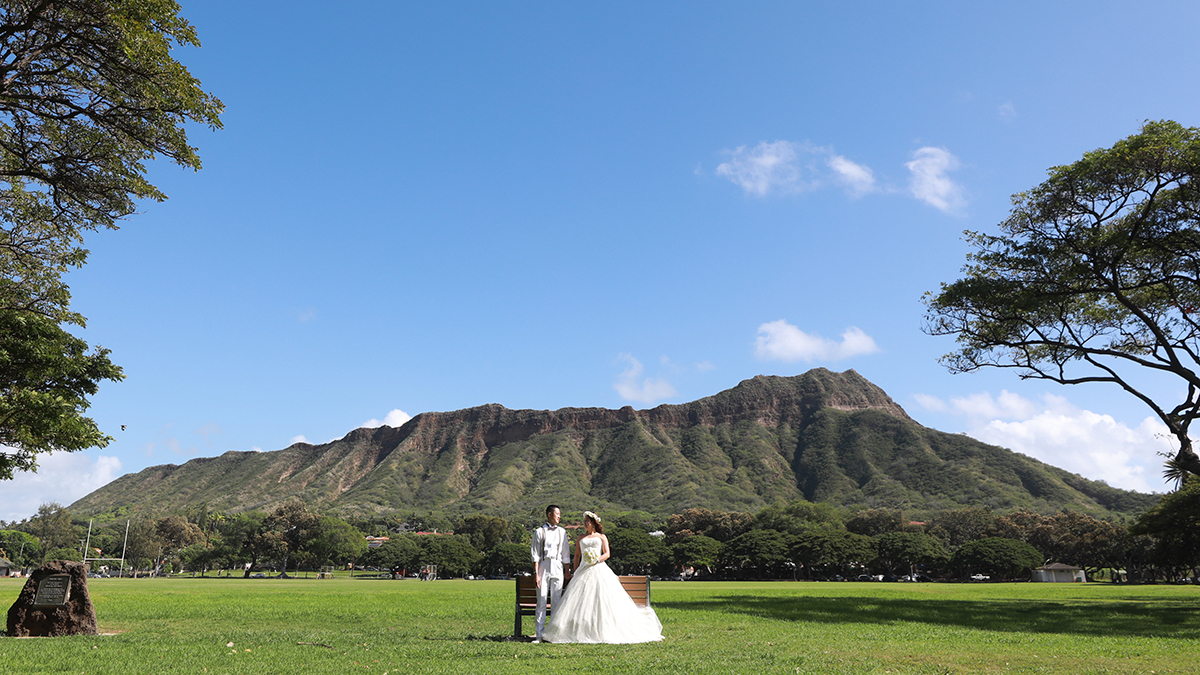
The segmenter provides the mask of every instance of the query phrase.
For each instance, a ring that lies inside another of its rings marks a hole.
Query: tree
[[[172,555],[194,543],[203,542],[204,534],[200,527],[188,521],[183,516],[173,515],[159,518],[155,522],[155,530],[158,537],[164,543],[166,551]]]
[[[212,559],[216,565],[227,567],[244,566],[244,576],[248,578],[254,566],[270,553],[270,548],[263,548],[264,541],[260,540],[259,535],[262,530],[266,514],[260,511],[242,512],[226,520],[219,528],[220,536],[219,541],[215,544]]]
[[[755,515],[754,527],[761,529],[775,530],[794,534],[798,534],[814,526],[827,527],[842,520],[836,506],[826,503],[815,503],[800,499],[787,504],[779,503],[765,508]]]
[[[706,573],[710,574],[719,561],[723,544],[715,539],[702,535],[693,535],[680,540],[671,547],[671,554],[675,565],[681,568],[686,567],[703,567]]]
[[[876,536],[877,562],[890,573],[902,571],[912,574],[917,566],[935,566],[944,563],[950,557],[940,540],[924,533],[908,532],[892,532]]]
[[[532,572],[532,565],[529,546],[511,542],[504,542],[487,551],[479,565],[480,571],[486,575],[499,575],[510,576],[522,572]]]
[[[509,522],[502,518],[490,516],[483,514],[476,514],[465,517],[463,523],[454,529],[455,535],[464,535],[468,537],[472,545],[481,551],[493,549],[501,543],[512,541],[511,531],[519,528],[511,527]]]
[[[1013,210],[1000,226],[1001,236],[966,232],[975,250],[969,256],[963,279],[942,286],[939,294],[926,294],[926,333],[955,336],[959,347],[941,360],[952,372],[961,373],[989,367],[1017,369],[1020,378],[1047,380],[1061,384],[1114,383],[1149,407],[1168,428],[1178,444],[1177,464],[1190,473],[1200,474],[1200,463],[1187,432],[1200,413],[1200,188],[1200,130],[1162,121],[1144,123],[1140,132],[1109,147],[1086,153],[1078,163],[1051,168],[1047,182],[1013,197]],[[1151,394],[1151,384],[1165,379],[1175,383],[1160,389],[1181,395]]]
[[[821,528],[808,530],[795,538],[789,550],[790,557],[795,563],[806,566],[810,578],[813,570],[822,568],[831,573],[849,572],[851,568],[862,567],[877,557],[876,543],[874,539],[868,536],[831,528]]]
[[[1155,543],[1152,559],[1158,565],[1165,568],[1194,570],[1200,567],[1200,481],[1192,480],[1178,491],[1165,495],[1157,506],[1140,516],[1129,529],[1133,535],[1149,535]]]
[[[395,568],[406,570],[416,569],[420,564],[421,547],[414,541],[413,537],[405,535],[392,537],[377,548],[369,549],[362,560],[364,565],[374,566],[387,570]]]
[[[0,445],[6,450],[0,454],[0,480],[11,479],[15,471],[36,470],[36,454],[54,451],[75,451],[95,446],[104,447],[111,439],[102,433],[94,421],[82,415],[89,406],[88,396],[95,394],[100,380],[121,380],[121,369],[110,362],[107,350],[98,349],[89,353],[87,343],[63,330],[56,322],[38,314],[0,311]]]
[[[24,416],[0,416],[0,441],[17,451],[0,454],[0,478],[11,478],[13,470],[36,470],[35,454],[106,444],[109,440],[82,414],[98,380],[121,377],[102,349],[88,355],[84,342],[68,337],[59,324],[85,325],[83,317],[70,309],[64,273],[87,262],[82,234],[102,228],[115,229],[119,220],[133,213],[137,199],[163,200],[167,197],[146,180],[146,161],[162,156],[196,170],[201,164],[185,133],[185,123],[196,122],[219,129],[222,106],[170,54],[174,45],[199,45],[194,29],[178,15],[179,6],[170,0],[0,0],[0,318],[0,339],[8,349],[16,342],[54,341],[48,359],[75,380],[73,387],[59,388],[52,379],[37,383],[45,362],[21,371],[19,361],[0,371],[0,396],[6,406],[16,406]],[[30,424],[28,407],[37,394],[56,396],[69,391],[57,424],[49,423],[48,400],[42,400]],[[34,323],[22,326],[18,316]]]
[[[8,558],[16,567],[21,568],[31,565],[37,560],[40,549],[40,541],[33,535],[18,530],[6,529],[0,531],[0,555]]]
[[[754,524],[754,516],[748,513],[712,511],[701,508],[688,508],[683,513],[670,516],[665,531],[667,541],[673,543],[684,537],[695,535],[709,536],[719,541],[725,542],[749,530]]]
[[[311,557],[311,563],[318,567],[331,563],[335,565],[343,565],[356,560],[366,552],[368,545],[364,535],[351,525],[342,519],[330,516],[323,516],[317,522],[305,547]]]
[[[155,521],[148,517],[132,518],[129,527],[127,544],[125,549],[127,561],[133,569],[133,574],[136,578],[139,569],[157,570],[161,564],[163,552],[166,545],[158,534]]]
[[[263,550],[282,557],[281,572],[286,575],[289,557],[301,553],[315,534],[320,516],[309,511],[305,505],[297,500],[279,506],[262,521],[262,527],[257,537]]]
[[[721,550],[721,559],[724,564],[735,569],[752,569],[756,571],[759,578],[781,577],[783,565],[789,560],[791,537],[784,533],[773,530],[754,529],[744,533],[728,541]]]
[[[628,574],[645,574],[648,568],[660,568],[669,562],[669,554],[665,545],[661,538],[652,536],[640,528],[634,529],[613,527],[606,532],[609,542],[611,555],[608,564],[619,573]]]
[[[420,547],[419,564],[432,564],[438,566],[438,575],[444,577],[463,576],[469,573],[483,555],[471,545],[467,537],[455,535],[438,535],[430,534],[417,536],[416,540]]]
[[[996,517],[990,509],[986,507],[975,506],[941,511],[933,516],[929,533],[939,538],[949,547],[956,548],[970,541],[979,539],[987,535],[995,526]]]
[[[79,546],[80,536],[73,524],[70,512],[56,502],[51,502],[40,505],[35,516],[30,519],[28,531],[40,541],[42,561],[53,550],[61,548],[74,548]]]
[[[196,542],[179,551],[178,557],[184,569],[191,570],[193,574],[197,571],[201,572],[202,577],[216,557],[216,548],[201,542]]]
[[[845,522],[845,528],[851,532],[868,536],[876,536],[892,532],[899,532],[903,530],[903,519],[901,510],[884,508],[877,508],[873,509],[865,509],[856,513]]]
[[[1002,578],[1012,578],[1027,574],[1033,568],[1042,565],[1042,555],[1030,545],[1021,541],[997,537],[989,537],[965,544],[955,553],[952,559],[954,566],[967,573],[974,571],[978,573],[986,572]]]

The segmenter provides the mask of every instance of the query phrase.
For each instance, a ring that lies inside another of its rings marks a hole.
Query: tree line
[[[1200,481],[1189,481],[1179,490],[1164,497],[1158,506],[1128,524],[1070,511],[1047,514],[1024,509],[1001,513],[980,506],[935,511],[918,522],[894,508],[867,508],[852,512],[830,505],[801,500],[773,505],[752,514],[694,508],[663,518],[640,512],[611,513],[604,523],[613,553],[609,563],[617,572],[703,579],[792,579],[815,580],[860,578],[959,579],[979,574],[996,580],[1028,578],[1031,569],[1052,561],[1080,567],[1090,579],[1147,581],[1195,578],[1200,567],[1200,537],[1193,526],[1200,511]],[[228,514],[201,506],[180,514],[148,516],[115,512],[91,528],[89,558],[118,558],[124,549],[127,567],[152,575],[165,572],[249,576],[254,573],[286,575],[332,567],[362,569],[385,574],[414,572],[426,565],[437,565],[440,576],[509,576],[531,571],[529,544],[532,524],[479,513],[459,518],[401,513],[360,519],[319,514],[298,501],[272,510]],[[29,519],[0,530],[0,553],[22,568],[48,559],[83,559],[88,525],[57,504],[45,504]],[[563,519],[575,540],[582,535],[581,518],[569,511]],[[93,567],[116,567],[115,563],[94,562]]]

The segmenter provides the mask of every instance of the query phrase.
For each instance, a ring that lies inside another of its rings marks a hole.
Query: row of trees
[[[1192,481],[1129,526],[1068,510],[1050,515],[1023,510],[1000,514],[980,506],[943,510],[920,522],[909,520],[900,510],[879,508],[848,513],[830,505],[799,501],[767,507],[756,514],[690,509],[663,520],[638,512],[611,515],[605,522],[613,554],[609,564],[619,572],[673,576],[684,572],[702,578],[788,578],[821,579],[862,575],[918,575],[953,578],[975,573],[1003,579],[1027,576],[1029,569],[1051,561],[1080,566],[1093,579],[1104,570],[1125,570],[1132,580],[1192,578],[1200,564],[1200,540],[1193,525],[1200,510],[1200,481]],[[433,563],[443,576],[508,575],[531,571],[528,526],[480,513],[452,522],[453,532],[413,532],[414,514],[352,520],[315,513],[296,501],[268,513],[256,511],[230,515],[199,508],[184,514],[132,519],[116,518],[92,531],[90,557],[117,557],[125,546],[128,565],[160,572],[164,566],[205,574],[217,569],[248,575],[257,569],[282,573],[348,565],[409,571]],[[44,505],[35,517],[0,532],[0,549],[20,566],[51,558],[80,558],[86,527],[59,505]],[[380,547],[368,548],[366,534],[389,537]]]

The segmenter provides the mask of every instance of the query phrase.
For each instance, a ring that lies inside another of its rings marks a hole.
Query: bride
[[[637,643],[663,640],[662,627],[652,607],[639,608],[624,590],[618,577],[604,562],[610,557],[608,538],[604,535],[600,517],[587,510],[584,514],[584,526],[587,534],[577,541],[573,560],[575,573],[560,599],[553,609],[544,631],[544,637],[547,642],[580,643]]]

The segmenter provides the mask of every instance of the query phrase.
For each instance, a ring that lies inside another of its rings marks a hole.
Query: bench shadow
[[[1158,601],[1150,603],[1136,601],[1071,603],[1029,600],[986,600],[972,601],[855,596],[833,597],[765,597],[749,595],[733,595],[690,601],[657,601],[654,606],[686,611],[715,611],[785,621],[827,623],[883,623],[906,622],[958,626],[989,631],[1133,636],[1200,640],[1200,602]]]

